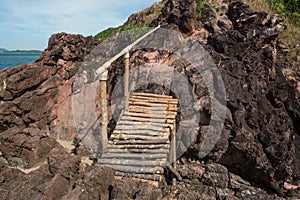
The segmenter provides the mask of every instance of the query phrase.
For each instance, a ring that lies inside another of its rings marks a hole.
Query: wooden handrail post
[[[108,72],[106,72],[102,74],[100,81],[100,87],[101,93],[100,91],[101,100],[101,104],[102,122],[101,132],[102,136],[102,141],[103,149],[106,149],[108,141],[107,135],[108,125],[108,119],[107,96],[107,76]]]
[[[124,83],[124,88],[125,104],[125,111],[128,111],[129,103],[129,72],[130,56],[129,52],[127,52],[124,57],[125,59],[125,66]]]

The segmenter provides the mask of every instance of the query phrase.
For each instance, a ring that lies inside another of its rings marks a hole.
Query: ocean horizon
[[[11,52],[0,52],[0,70],[2,70],[6,68],[10,68],[18,66],[18,65],[27,64],[31,63],[35,61],[40,57],[41,53],[29,53]]]

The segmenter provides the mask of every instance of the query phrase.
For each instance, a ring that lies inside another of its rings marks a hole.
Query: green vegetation
[[[299,26],[300,24],[300,0],[267,0],[271,9],[280,14],[288,18],[294,22],[292,23],[294,23]]]
[[[128,31],[132,30],[137,29],[137,30],[146,27],[146,25],[142,24],[130,24],[126,25],[117,27],[111,27],[101,32],[94,36],[96,39],[100,39],[104,40],[110,37],[118,32]]]
[[[205,7],[205,1],[203,0],[196,0],[196,5],[197,5],[196,9],[197,13],[197,18],[200,18],[203,10]]]

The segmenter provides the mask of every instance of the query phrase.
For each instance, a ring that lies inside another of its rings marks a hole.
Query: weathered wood
[[[148,102],[155,103],[170,104],[176,104],[176,105],[178,104],[178,100],[176,99],[168,99],[152,98],[139,96],[133,95],[130,98],[131,100],[135,100]]]
[[[169,143],[169,139],[168,135],[164,136],[148,136],[138,135],[120,134],[112,134],[110,138],[110,139],[114,141],[115,140],[129,140],[129,142],[133,142],[135,142],[131,140],[144,140],[146,145],[146,140],[154,142],[149,144],[154,144],[161,142],[159,141],[167,141],[164,143]],[[143,144],[141,143],[139,142],[139,144]],[[123,142],[122,144],[124,144]],[[133,144],[135,143],[131,143]],[[150,143],[147,143],[148,144]]]
[[[105,149],[107,146],[108,139],[107,134],[108,119],[107,102],[107,89],[106,80],[102,80],[100,81],[100,85],[101,107],[102,119],[101,132],[102,136],[101,134],[103,148]]]
[[[101,159],[109,158],[120,159],[134,159],[147,160],[151,160],[162,159],[166,160],[167,156],[167,154],[159,154],[141,153],[106,153],[101,156]]]
[[[164,119],[173,119],[177,116],[175,115],[171,115],[168,113],[167,112],[163,114],[155,114],[149,113],[145,114],[143,113],[129,112],[125,112],[124,115],[127,116],[141,117],[148,118]]]
[[[161,144],[145,145],[139,145],[135,144],[125,145],[115,145],[113,142],[109,141],[109,148],[117,148],[122,149],[126,148],[129,149],[168,149],[170,148],[169,144]]]
[[[160,182],[156,181],[150,180],[139,178],[132,177],[130,178],[136,182],[143,182],[147,184],[155,187],[158,188],[160,187]],[[115,179],[117,180],[121,180],[123,177],[124,176],[119,176],[115,175]],[[129,173],[124,173],[127,174]],[[133,174],[132,172],[131,174]]]
[[[156,106],[155,108],[155,106],[149,107],[151,106],[144,107],[146,106],[134,105],[130,105],[129,110],[133,111],[134,110],[143,110],[151,112],[153,111],[154,112],[163,112],[167,111],[166,107],[160,107]]]
[[[169,164],[167,164],[168,169],[176,176],[179,181],[182,181],[183,179],[180,174],[175,170],[177,169],[173,169],[175,168]]]
[[[142,167],[134,166],[128,166],[118,165],[108,164],[110,165],[105,165],[112,168],[118,171],[122,172],[142,174],[162,174],[164,173],[164,169],[161,167],[148,167],[140,166]]]
[[[158,104],[145,102],[139,101],[134,101],[130,99],[129,101],[129,105],[136,105],[148,107],[155,107],[156,109],[159,108],[168,110],[173,111],[177,111],[177,105],[167,104],[163,106],[162,103],[159,107]]]
[[[131,112],[139,113],[143,113],[147,114],[148,113],[153,114],[164,115],[166,113],[169,115],[175,115],[176,117],[177,113],[178,112],[173,111],[159,110],[152,110],[151,108],[147,107],[148,108],[137,106],[138,107],[131,106],[128,111]]]
[[[162,98],[167,99],[171,99],[174,97],[167,95],[161,95],[150,93],[133,93],[132,95],[138,96],[151,97]]]
[[[116,140],[118,139],[113,140],[113,143],[116,144],[121,144],[119,145],[128,144],[168,144],[169,142],[168,138],[164,138],[162,139],[143,140],[134,139],[122,140]]]
[[[133,177],[135,178],[148,180],[161,182],[163,178],[161,175],[153,174],[143,174],[131,173],[127,173],[116,171],[115,174],[116,176],[129,177]]]
[[[124,83],[124,88],[125,104],[125,109],[127,112],[129,105],[129,73],[130,55],[128,51],[124,56],[125,60],[125,66]]]
[[[165,127],[166,125],[164,124],[152,122],[142,122],[130,120],[123,120],[122,118],[121,122],[120,120],[117,126],[120,125],[128,125],[132,127],[133,126],[137,125],[152,126],[162,128],[160,127]]]
[[[173,120],[167,119],[160,119],[146,118],[136,117],[126,116],[122,116],[121,119],[126,120],[130,120],[144,122],[149,122],[149,123],[151,122],[165,124],[169,124],[173,126]]]
[[[107,149],[104,151],[104,155],[106,153],[142,153],[159,154],[168,154],[169,152],[169,150],[167,149]]]
[[[160,136],[162,137],[167,136],[168,138],[169,134],[169,133],[165,131],[166,132],[158,132],[146,130],[129,130],[122,129],[118,130],[114,130],[113,134],[114,136],[110,138],[117,137],[114,135],[120,134],[129,135],[133,135],[150,136]]]
[[[129,166],[139,166],[152,167],[159,166],[163,167],[167,165],[167,163],[166,161],[156,160],[142,160],[124,159],[107,159],[103,158],[103,159],[98,160],[99,163],[104,164],[122,165]]]
[[[115,129],[116,130],[133,130],[137,132],[140,130],[144,130],[149,132],[150,133],[162,132],[167,133],[168,131],[165,127],[161,126],[160,127],[156,126],[151,123],[147,123],[143,125],[139,125],[133,124],[128,123],[128,125],[118,124]]]

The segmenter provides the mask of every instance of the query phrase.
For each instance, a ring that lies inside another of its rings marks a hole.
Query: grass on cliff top
[[[276,0],[244,0],[253,10],[258,11],[267,12],[270,16],[273,14],[279,14],[285,18],[285,22],[288,28],[280,35],[281,42],[282,41],[289,46],[290,50],[289,55],[293,61],[294,68],[300,70],[300,6],[300,0],[292,0],[288,1]],[[284,2],[288,2],[285,5]]]
[[[140,28],[146,27],[155,19],[161,14],[161,10],[166,0],[162,0],[160,1],[155,3],[150,7],[143,10],[138,13],[139,16],[142,16],[144,22],[142,24],[140,23],[130,22],[118,27],[111,27],[99,33],[94,36],[96,39],[100,39],[104,40],[110,37],[118,32],[127,31]]]

